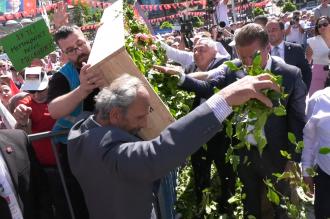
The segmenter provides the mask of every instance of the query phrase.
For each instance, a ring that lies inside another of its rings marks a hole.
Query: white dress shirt
[[[316,164],[326,173],[330,176],[330,154],[326,154],[324,155],[319,153],[319,149],[322,147],[330,147],[330,87],[325,88],[325,89],[315,92],[309,100],[307,105],[306,116],[307,122],[304,128],[303,132],[304,148],[302,154],[302,164],[303,172],[304,176],[309,176],[305,169],[312,168]]]
[[[313,60],[313,64],[328,65],[330,62],[330,60],[328,56],[330,50],[326,43],[320,35],[313,37],[307,39],[307,44],[312,48],[313,52],[312,58]]]
[[[216,20],[217,18],[216,23],[220,24],[219,23],[222,21],[226,23],[226,25],[229,25],[228,10],[227,6],[224,2],[223,0],[220,0],[216,6],[215,5],[215,10]]]
[[[20,208],[18,204],[17,198],[14,191],[14,187],[5,161],[3,158],[2,154],[0,152],[0,196],[1,196],[7,201],[9,209],[10,209],[11,215],[13,219],[23,219],[22,213]]]
[[[160,42],[162,47],[166,50],[166,54],[168,58],[180,64],[183,68],[187,68],[188,66],[194,62],[194,56],[193,52],[185,51],[174,48],[161,41]],[[216,42],[217,50],[216,58],[225,58],[230,59],[230,55],[227,51],[223,46],[221,42]]]
[[[289,34],[286,37],[286,41],[287,41],[299,44],[303,44],[303,41],[304,33],[301,33],[299,27],[295,25],[291,25],[290,25],[288,21],[285,25],[285,30],[286,30],[291,26],[291,30]],[[304,21],[300,20],[299,23],[300,24],[303,29],[305,25]]]

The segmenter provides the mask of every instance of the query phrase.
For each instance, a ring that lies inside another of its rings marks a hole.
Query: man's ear
[[[119,107],[115,107],[109,112],[109,116],[110,124],[115,125],[117,125],[121,123],[122,117],[122,109],[119,108]]]

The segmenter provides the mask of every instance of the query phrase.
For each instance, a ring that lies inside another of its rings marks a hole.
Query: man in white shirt
[[[174,48],[161,41],[160,40],[161,45],[166,51],[166,53],[167,57],[175,62],[179,63],[183,68],[186,68],[194,62],[194,54],[193,52],[185,51],[177,49]],[[230,55],[220,42],[215,42],[217,49],[216,59],[217,58],[225,58],[230,59]],[[193,39],[194,46],[196,44],[198,40],[204,37],[200,34],[197,34]],[[208,38],[210,37],[206,37],[204,38]]]
[[[301,21],[300,18],[300,13],[299,11],[295,11],[294,13],[293,11],[293,15],[291,20],[285,24],[285,29],[286,41],[294,43],[301,44],[302,46],[304,39],[304,21]]]
[[[314,206],[316,218],[330,218],[330,201],[329,197],[330,189],[329,187],[330,183],[330,153],[320,153],[321,148],[329,148],[330,142],[330,102],[330,88],[328,87],[314,93],[308,102],[306,113],[307,122],[303,132],[304,148],[301,157],[304,180],[307,185],[309,185],[311,196],[314,192],[315,196]],[[313,171],[308,171],[308,169],[312,170],[314,167],[317,174],[314,178],[309,174]],[[315,184],[315,193],[314,190],[314,182]]]
[[[215,10],[214,15],[215,23],[220,24],[220,22],[224,22],[226,27],[228,24],[229,26],[228,10],[227,5],[229,0],[216,0],[215,3]]]

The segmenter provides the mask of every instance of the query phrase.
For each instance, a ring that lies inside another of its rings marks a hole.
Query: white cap
[[[42,67],[31,67],[25,69],[25,80],[21,87],[21,90],[24,91],[40,91],[45,90],[48,86],[48,81],[49,83],[48,76],[47,77],[46,73],[42,72]]]

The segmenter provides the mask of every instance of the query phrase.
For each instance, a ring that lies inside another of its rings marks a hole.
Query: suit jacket
[[[154,182],[169,173],[169,171],[183,163],[187,157],[216,134],[221,127],[221,125],[211,110],[206,104],[202,104],[189,114],[173,123],[161,132],[160,136],[148,141],[142,141],[138,138],[121,129],[111,126],[99,127],[91,117],[75,124],[71,130],[68,139],[68,153],[70,166],[74,174],[82,187],[90,215],[91,219],[109,218],[116,219],[121,218],[125,219],[130,218],[143,219],[148,218],[152,218],[152,210]]]
[[[284,92],[288,94],[288,96],[282,103],[285,107],[288,115],[280,117],[273,115],[269,117],[265,126],[265,132],[268,144],[264,151],[263,155],[261,159],[270,159],[276,165],[281,168],[285,165],[286,161],[280,154],[279,150],[285,150],[292,154],[295,161],[300,161],[300,154],[295,153],[294,146],[289,143],[287,136],[289,132],[293,132],[298,140],[302,140],[303,133],[302,133],[305,123],[305,100],[307,92],[306,86],[302,80],[300,71],[297,67],[276,61],[272,58],[271,72],[277,75],[282,75],[283,81]],[[222,88],[234,82],[239,78],[245,77],[246,73],[242,70],[233,72],[227,67],[225,67],[223,72],[220,72],[218,76],[208,81],[197,80],[187,76],[182,86],[184,86],[197,93],[201,96],[208,95],[212,92],[214,87]],[[251,150],[246,154],[257,153],[253,156],[259,157],[257,150]],[[238,67],[241,66],[240,61],[235,60],[234,62]]]
[[[45,179],[41,172],[40,167],[36,161],[32,148],[25,133],[21,130],[11,129],[13,130],[0,130],[0,151],[8,168],[14,187],[16,194],[17,200],[22,211],[24,219],[37,219],[52,218],[52,211],[49,199],[47,197],[46,184],[41,180]],[[6,200],[0,196],[0,219],[12,219],[11,214]]]
[[[293,65],[297,67],[301,70],[302,76],[302,78],[305,83],[308,91],[311,83],[312,75],[312,73],[311,68],[305,56],[304,50],[303,49],[301,45],[285,41],[284,44],[284,61],[288,64]]]
[[[211,70],[216,68],[222,64],[226,61],[228,61],[228,59],[226,58],[218,58],[214,59],[212,64],[208,67],[207,71]],[[192,105],[192,109],[193,109],[200,105],[201,101],[201,99],[206,97],[207,98],[213,95],[213,91],[207,95],[203,95],[203,97],[196,93],[195,98]],[[198,68],[194,62],[185,69],[185,73],[189,75],[189,74],[194,72],[197,71],[197,67]],[[188,91],[192,91],[193,92],[190,88],[189,90],[189,85],[188,87],[184,85],[180,85],[179,87],[183,89]]]

